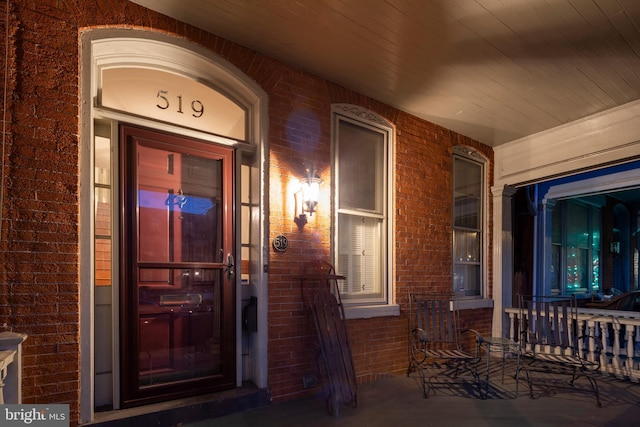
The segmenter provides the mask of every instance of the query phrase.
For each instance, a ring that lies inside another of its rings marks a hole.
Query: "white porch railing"
[[[640,382],[640,313],[597,309],[579,308],[578,313],[579,330],[585,330],[587,335],[595,336],[601,339],[603,347],[600,357],[601,365],[601,372],[615,375],[616,377]],[[518,329],[518,308],[504,308],[510,320],[509,338],[516,341],[520,338],[516,336]],[[595,356],[592,349],[583,349],[592,353],[589,357],[592,361]]]
[[[0,333],[0,392],[3,396],[0,396],[0,402],[11,404],[18,404],[22,403],[22,344],[28,335],[8,331],[4,331]]]

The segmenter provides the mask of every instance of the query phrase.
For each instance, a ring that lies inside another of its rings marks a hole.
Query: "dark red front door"
[[[123,198],[121,316],[121,340],[122,406],[127,407],[235,387],[235,302],[233,268],[234,253],[233,218],[233,150],[227,147],[134,127],[121,126],[121,194]]]

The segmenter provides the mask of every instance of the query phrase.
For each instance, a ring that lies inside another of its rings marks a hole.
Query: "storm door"
[[[121,321],[122,406],[127,407],[235,387],[235,324],[233,206],[233,152],[231,148],[139,128],[123,126],[121,131],[123,219]]]

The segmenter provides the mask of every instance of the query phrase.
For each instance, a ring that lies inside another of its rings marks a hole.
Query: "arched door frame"
[[[252,170],[251,177],[252,196],[251,231],[250,293],[258,299],[258,331],[250,341],[252,381],[260,388],[267,388],[267,274],[263,267],[268,262],[268,216],[264,214],[267,203],[266,179],[268,159],[267,134],[267,94],[251,79],[230,63],[202,47],[170,35],[133,29],[96,29],[81,32],[80,119],[80,183],[91,183],[93,178],[93,152],[94,120],[99,114],[116,121],[126,121],[236,147],[238,151],[236,170],[248,159]],[[176,128],[168,124],[111,111],[100,111],[96,104],[99,94],[99,71],[101,67],[124,65],[133,63],[172,72],[200,81],[224,94],[247,111],[246,140],[242,142],[182,128]],[[92,185],[81,185],[80,198],[81,231],[80,236],[80,383],[80,423],[89,422],[94,418],[94,291]],[[237,368],[236,381],[238,386],[242,384],[241,292],[238,288],[236,305],[237,319]],[[236,198],[236,216],[240,211],[240,198]],[[241,254],[240,239],[237,239],[237,253]],[[237,188],[241,185],[238,171]],[[114,347],[114,355],[119,351]]]

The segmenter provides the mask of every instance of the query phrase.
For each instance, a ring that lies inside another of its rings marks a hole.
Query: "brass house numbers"
[[[126,112],[138,116],[158,120],[166,123],[241,141],[246,141],[247,111],[223,93],[218,91],[214,87],[205,85],[198,79],[193,79],[174,73],[133,66],[132,67],[106,68],[102,71],[102,90],[97,97],[98,105],[111,110]]]
[[[170,95],[168,90],[158,90],[157,95],[158,102],[156,105],[159,109],[163,110],[167,110],[172,106],[172,102],[170,101]],[[198,118],[202,117],[204,113],[204,104],[199,100],[195,99],[190,101],[190,109],[193,117]],[[184,114],[183,107],[183,96],[181,94],[171,98],[172,100],[174,97],[178,105],[173,107],[177,113]]]

